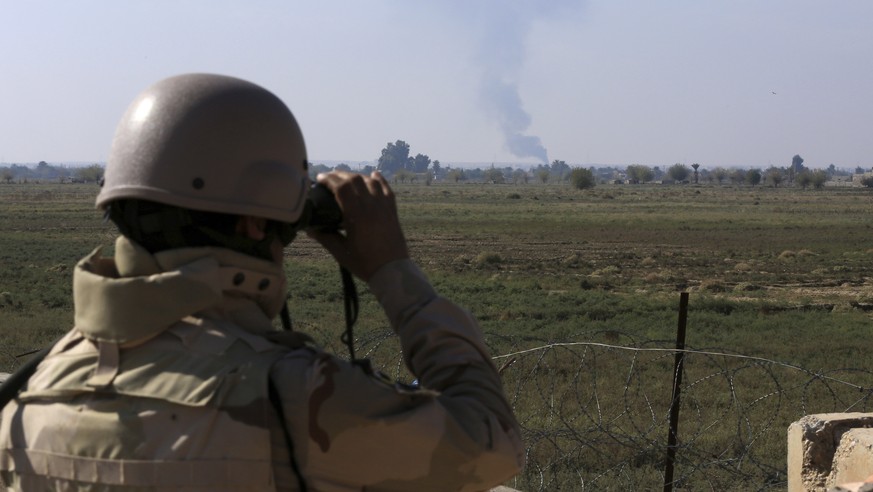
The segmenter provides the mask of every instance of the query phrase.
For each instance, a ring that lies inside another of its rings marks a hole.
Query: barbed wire
[[[682,351],[685,357],[673,488],[733,490],[785,489],[787,482],[787,426],[807,414],[843,411],[872,411],[873,372],[857,368],[811,369],[793,363],[717,349],[688,347],[678,352],[670,340],[636,340],[632,335],[612,331],[580,334],[587,341],[553,341],[487,332],[486,339],[504,383],[504,387],[522,427],[527,459],[525,472],[508,484],[521,490],[646,489],[663,487],[675,354]],[[403,365],[395,337],[389,331],[369,333],[358,338],[359,352],[377,361],[377,366],[400,380],[411,377]],[[622,342],[590,341],[604,338]]]
[[[685,355],[674,481],[674,488],[732,490],[785,489],[787,481],[787,430],[789,425],[806,414],[845,411],[870,411],[873,382],[872,371],[853,368],[813,370],[774,359],[709,349],[656,347],[670,342],[646,340],[630,345],[596,342],[550,342],[544,343],[501,337],[501,345],[519,345],[494,356],[495,362],[513,361],[502,374],[504,386],[523,429],[528,461],[525,472],[509,484],[521,490],[646,489],[663,486],[674,372],[673,357],[679,351]]]
[[[681,353],[691,353],[701,355],[721,356],[742,359],[746,359],[771,364],[777,365],[797,370],[826,379],[829,379],[836,383],[853,386],[862,391],[871,391],[872,389],[855,385],[851,382],[830,377],[820,372],[815,372],[807,369],[800,366],[767,358],[733,353],[717,352],[701,350],[670,348],[646,348],[623,346],[593,342],[556,342],[523,350],[513,353],[492,356],[493,360],[497,361],[524,354],[529,352],[533,352],[560,346],[590,346],[621,350],[625,350],[641,352],[669,352],[670,354]]]
[[[678,351],[685,355],[673,483],[674,489],[753,490],[781,490],[787,487],[787,432],[789,425],[807,414],[853,411],[873,411],[873,372],[859,368],[811,369],[798,364],[710,347],[675,349],[673,340],[650,340],[615,331],[578,334],[586,341],[543,340],[530,336],[511,336],[494,332],[486,333],[486,341],[503,380],[504,388],[522,427],[527,463],[524,472],[507,484],[523,491],[661,489],[664,481],[675,356]],[[396,379],[409,381],[396,337],[389,330],[364,333],[357,338],[358,352],[374,360],[377,366]]]

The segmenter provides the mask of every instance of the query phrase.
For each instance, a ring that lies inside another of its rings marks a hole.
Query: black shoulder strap
[[[6,406],[10,401],[16,397],[19,392],[24,386],[35,371],[40,362],[44,359],[54,345],[52,344],[41,350],[23,365],[21,366],[13,373],[9,377],[0,387],[0,410]]]
[[[305,492],[308,490],[295,456],[293,442],[288,425],[285,419],[278,391],[272,378],[268,374],[268,388],[269,398],[273,406],[277,413],[277,416],[281,424],[290,458],[290,463],[293,470],[297,477],[300,491]]]

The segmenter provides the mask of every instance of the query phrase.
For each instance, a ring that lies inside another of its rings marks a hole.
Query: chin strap
[[[280,317],[282,325],[285,331],[293,331],[293,327],[292,322],[289,311],[287,301],[283,305],[280,313]]]
[[[350,360],[355,364],[362,363],[356,359],[354,345],[353,326],[357,320],[359,309],[358,297],[354,280],[350,272],[345,267],[340,267],[340,272],[343,286],[344,308],[346,327],[341,339],[346,345],[349,352]]]
[[[369,359],[357,359],[355,353],[353,327],[357,320],[359,311],[359,301],[355,283],[352,275],[346,268],[341,266],[340,273],[342,282],[344,311],[346,327],[340,339],[346,346],[348,350],[350,359],[352,363],[361,367],[368,373],[373,373],[371,364]],[[283,306],[280,312],[280,317],[283,328],[287,331],[293,331],[293,325],[288,308],[287,301]]]
[[[353,327],[357,320],[359,311],[359,301],[357,292],[353,277],[349,271],[344,267],[340,267],[340,271],[343,285],[344,306],[346,327],[341,339],[346,345],[348,349],[351,362],[364,370],[364,372],[371,375],[375,373],[371,363],[370,359],[358,359],[355,354]]]

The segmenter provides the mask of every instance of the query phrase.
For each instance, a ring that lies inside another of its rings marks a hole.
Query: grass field
[[[870,369],[864,349],[872,320],[873,194],[864,189],[801,190],[788,188],[688,186],[601,186],[580,192],[564,185],[489,185],[471,184],[397,185],[401,216],[413,255],[440,291],[471,310],[480,321],[525,431],[531,465],[515,485],[526,490],[576,489],[575,483],[656,486],[662,478],[665,408],[669,407],[673,353],[679,292],[690,292],[687,345],[700,353],[690,354],[686,367],[687,400],[683,400],[683,447],[680,451],[680,484],[689,488],[784,488],[786,426],[804,414],[845,409],[869,410]],[[44,345],[72,326],[71,271],[77,260],[101,244],[111,253],[114,231],[93,208],[95,185],[0,185],[0,371],[10,371],[26,359],[16,356]],[[313,333],[321,344],[344,354],[339,336],[343,322],[341,289],[335,264],[315,243],[303,237],[286,250],[291,312],[299,329]],[[399,363],[397,345],[372,297],[362,289],[357,345],[393,376],[407,378]],[[758,359],[739,359],[720,354],[737,354]]]

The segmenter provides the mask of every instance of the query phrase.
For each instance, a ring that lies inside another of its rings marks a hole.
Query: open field
[[[676,479],[681,488],[749,489],[785,488],[785,433],[790,422],[805,414],[839,410],[870,411],[873,382],[864,343],[870,331],[873,302],[873,194],[863,188],[814,190],[703,186],[601,186],[581,192],[564,185],[397,185],[400,210],[413,255],[440,291],[470,309],[481,323],[525,431],[531,466],[513,486],[526,490],[579,489],[580,483],[606,489],[661,486],[679,291],[690,292],[686,362]],[[27,185],[0,185],[0,371],[11,371],[26,358],[15,356],[45,345],[72,324],[71,272],[76,261],[100,244],[111,252],[114,231],[93,208],[95,185]],[[331,260],[315,243],[303,237],[286,250],[291,312],[298,329],[314,334],[319,342],[343,355],[339,336],[343,322],[339,276]],[[399,364],[397,347],[371,297],[361,284],[361,314],[357,329],[359,352],[372,356],[391,376],[409,378]]]

